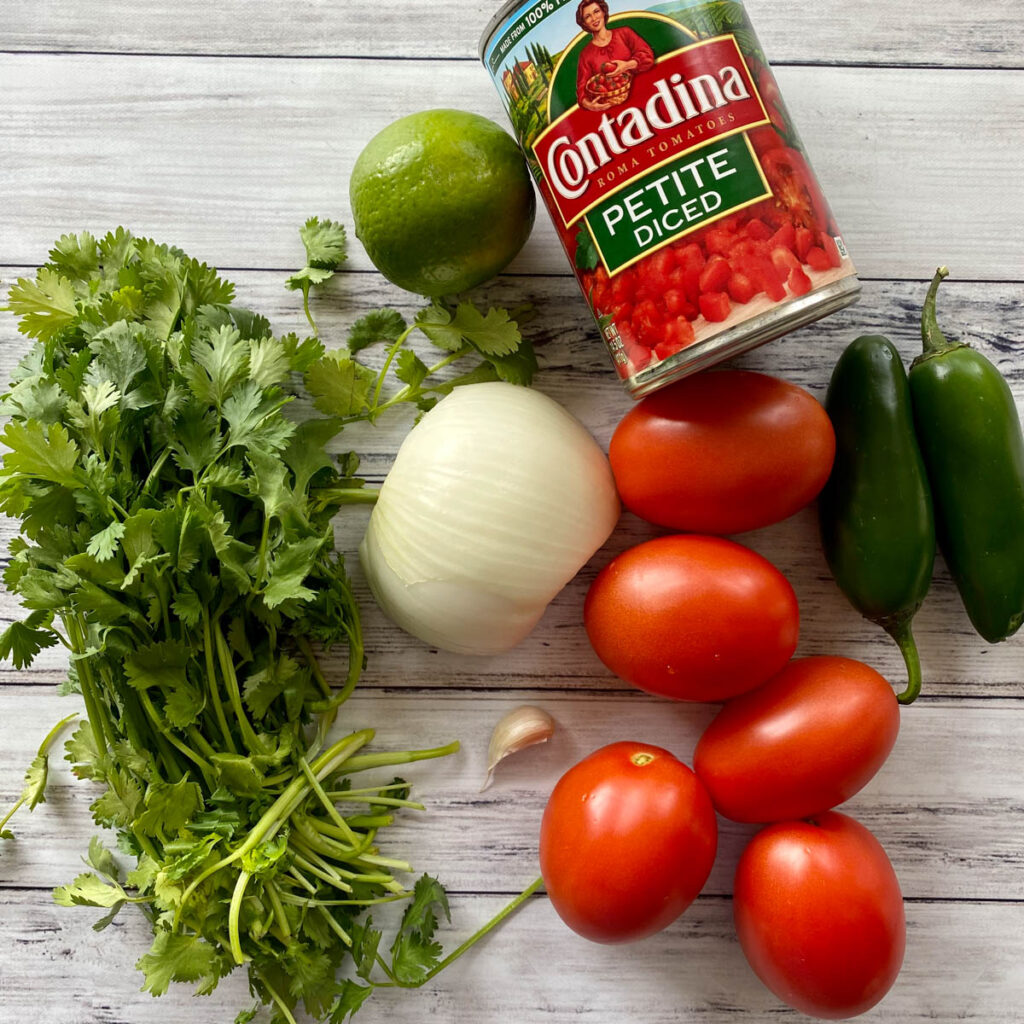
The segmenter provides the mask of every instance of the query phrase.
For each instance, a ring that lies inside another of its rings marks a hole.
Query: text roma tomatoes
[[[735,922],[740,944],[754,971],[779,999],[804,1013],[824,1019],[842,1019],[863,1013],[882,999],[897,978],[905,950],[905,921],[901,890],[891,864],[878,840],[854,819],[833,810],[806,821],[773,824],[756,835],[743,852],[736,873],[733,902]]]
[[[701,533],[730,534],[755,529],[783,520],[811,502],[827,482],[835,454],[835,434],[825,410],[808,391],[780,379],[751,371],[721,370],[698,374],[672,384],[648,396],[627,413],[614,432],[608,453],[623,504],[643,519],[674,529]]]
[[[841,657],[810,657],[791,662],[764,685],[729,702],[706,729],[695,750],[693,767],[707,788],[719,813],[740,822],[770,822],[803,817],[833,808],[859,791],[876,773],[890,753],[899,732],[899,706],[891,686],[880,674],[861,662]]]
[[[665,749],[636,742],[618,742],[599,749],[571,768],[555,786],[543,815],[540,837],[540,865],[547,892],[560,918],[577,933],[595,942],[612,943],[639,939],[665,928],[689,906],[703,887],[713,863],[717,847],[717,823],[710,799],[694,773]]]
[[[648,692],[679,700],[714,701],[727,699],[760,685],[782,668],[792,655],[798,641],[799,615],[796,596],[787,580],[770,562],[751,550],[725,538],[696,535],[672,535],[649,540],[618,555],[598,575],[589,589],[584,606],[584,623],[592,646],[605,665],[621,678]]]

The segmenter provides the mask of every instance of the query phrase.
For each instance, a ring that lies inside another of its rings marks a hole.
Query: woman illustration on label
[[[646,71],[654,65],[653,50],[637,33],[627,26],[611,29],[607,25],[609,10],[606,0],[582,0],[576,12],[577,23],[592,35],[592,40],[581,52],[578,63],[577,78],[577,98],[580,106],[587,110],[603,111],[625,100],[632,75]]]

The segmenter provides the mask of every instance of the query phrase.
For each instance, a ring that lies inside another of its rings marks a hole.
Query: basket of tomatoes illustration
[[[611,62],[605,62],[601,67],[600,71],[587,80],[585,90],[590,99],[612,106],[621,105],[629,96],[633,81],[633,74],[627,71],[615,73],[616,64]]]

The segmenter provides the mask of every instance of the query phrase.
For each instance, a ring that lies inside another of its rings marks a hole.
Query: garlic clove
[[[553,733],[555,726],[554,719],[543,709],[530,705],[524,705],[507,712],[495,726],[490,739],[488,750],[487,774],[481,792],[487,789],[493,780],[493,773],[498,763],[507,756],[529,746],[547,741]]]

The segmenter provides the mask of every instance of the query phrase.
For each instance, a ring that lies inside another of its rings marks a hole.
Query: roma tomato
[[[827,482],[835,454],[835,435],[824,408],[808,391],[786,381],[752,371],[719,370],[687,377],[642,399],[620,422],[611,439],[609,457],[623,504],[641,518],[673,529],[712,534],[733,534],[779,522],[811,502]]]
[[[811,657],[793,661],[762,686],[727,703],[701,736],[694,753],[694,768],[708,790],[719,814],[739,822],[770,822],[803,817],[831,809],[855,794],[872,778],[891,752],[899,731],[899,706],[890,684],[872,668],[860,662],[843,657]]]
[[[801,1012],[823,1019],[843,1019],[863,1013],[880,1001],[893,985],[902,964],[905,947],[905,921],[902,895],[896,875],[881,844],[867,829],[848,816],[830,811],[806,821],[772,824],[755,836],[741,855],[735,879],[733,903],[735,923],[741,947],[755,973],[779,999]]]
[[[617,742],[597,750],[570,769],[555,786],[543,815],[540,836],[540,865],[547,892],[557,913],[571,929],[594,942],[611,943],[641,939],[670,925],[700,893],[712,866],[717,848],[717,824],[710,798],[693,772],[665,749],[637,742]]]
[[[766,559],[749,549],[724,538],[695,535],[673,535],[648,540],[616,556],[596,577],[584,601],[584,620],[588,637],[599,658],[619,677],[648,692],[679,700],[722,701],[760,685],[782,668],[794,652],[798,640],[799,616],[796,596],[786,578]]]

